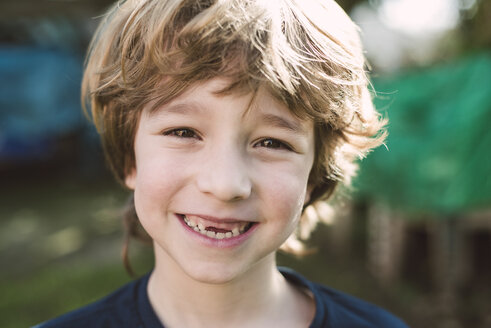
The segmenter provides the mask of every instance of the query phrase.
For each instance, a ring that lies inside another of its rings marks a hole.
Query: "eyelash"
[[[254,147],[262,147],[277,150],[286,150],[291,151],[292,147],[285,143],[277,139],[271,138],[266,138],[261,140],[254,144]],[[186,139],[191,138],[201,139],[200,138],[197,133],[191,129],[187,128],[179,128],[164,132],[163,135]]]
[[[255,146],[257,145],[261,146],[261,145],[266,148],[282,150],[287,150],[291,151],[292,149],[289,145],[279,140],[272,138],[265,138],[267,139],[263,139],[256,143]],[[264,145],[266,144],[264,143],[269,142],[269,146]]]
[[[199,137],[196,132],[191,129],[187,128],[179,128],[164,132],[163,135],[169,136],[173,136],[179,138],[187,139],[188,138],[195,138],[199,139]]]

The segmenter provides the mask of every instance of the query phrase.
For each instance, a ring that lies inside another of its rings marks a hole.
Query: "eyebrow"
[[[290,120],[278,115],[270,113],[262,113],[259,120],[268,125],[296,133],[301,134],[307,134],[306,130],[300,122],[295,120]],[[166,113],[171,113],[186,114],[198,112],[204,112],[205,108],[201,106],[198,102],[190,101],[192,102],[185,102],[172,104],[168,106],[154,108],[151,113],[153,114]]]
[[[151,110],[151,114],[172,113],[187,114],[195,112],[202,112],[205,110],[204,109],[199,103],[195,102],[181,102],[183,103],[179,103],[171,104],[167,106],[165,105],[160,107],[156,106]]]
[[[302,134],[306,134],[307,132],[303,127],[301,123],[296,121],[285,119],[284,117],[273,114],[262,114],[261,117],[262,121],[263,121],[267,124],[296,133]]]

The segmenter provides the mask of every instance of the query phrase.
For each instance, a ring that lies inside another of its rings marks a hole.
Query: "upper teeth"
[[[232,230],[225,233],[212,231],[208,231],[202,222],[197,222],[197,220],[191,217],[184,216],[184,222],[190,227],[197,232],[210,238],[217,239],[222,239],[234,237],[244,232],[247,225],[247,223],[242,224],[238,227],[234,227]]]

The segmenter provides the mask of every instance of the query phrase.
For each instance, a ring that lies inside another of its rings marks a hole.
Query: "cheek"
[[[148,231],[163,223],[161,219],[168,211],[172,204],[173,196],[178,189],[182,181],[182,171],[177,166],[167,162],[150,158],[137,163],[137,168],[135,184],[135,207],[139,218],[144,228]]]
[[[171,172],[160,165],[156,162],[147,162],[137,168],[137,177],[136,181],[135,192],[139,194],[153,203],[154,198],[159,198],[163,196],[168,189],[168,185],[172,185],[173,181],[168,180],[173,178],[172,172]]]
[[[151,198],[156,197],[160,197],[160,195],[168,193],[172,187],[179,184],[186,172],[182,165],[183,161],[180,157],[164,151],[156,147],[147,147],[150,149],[144,149],[137,153],[136,162],[137,171],[136,178],[136,188],[137,188]],[[151,139],[148,143],[152,143]]]
[[[300,170],[284,170],[277,173],[268,175],[268,179],[264,183],[262,192],[270,210],[275,212],[274,216],[284,222],[277,222],[282,224],[289,223],[295,225],[299,218],[304,203],[306,192],[308,174]]]

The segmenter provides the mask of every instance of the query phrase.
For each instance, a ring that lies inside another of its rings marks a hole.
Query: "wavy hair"
[[[125,176],[135,167],[134,140],[140,113],[147,103],[152,102],[156,108],[172,100],[196,83],[219,77],[227,78],[230,83],[221,93],[254,92],[264,87],[296,116],[314,121],[316,154],[309,181],[313,188],[308,205],[329,199],[339,185],[349,185],[357,167],[356,160],[363,157],[373,148],[381,144],[386,136],[384,126],[386,122],[374,109],[368,87],[369,83],[358,28],[333,0],[127,0],[118,2],[109,10],[100,24],[89,47],[82,85],[82,103],[92,118],[100,134],[108,163],[118,181],[124,185]],[[128,244],[131,236],[149,239],[139,227],[132,200],[125,216],[126,237],[123,252],[124,262],[128,264]],[[306,239],[318,221],[318,216],[306,215],[305,209],[297,232],[283,247],[290,251],[300,250],[296,238]]]

